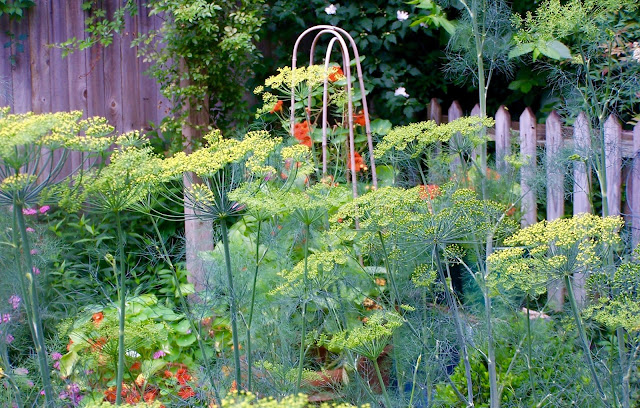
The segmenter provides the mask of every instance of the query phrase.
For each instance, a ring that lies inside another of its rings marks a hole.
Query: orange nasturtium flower
[[[103,312],[97,312],[92,315],[92,320],[96,328],[100,326],[101,323],[104,318]]]
[[[340,66],[334,66],[329,68],[328,80],[331,82],[335,82],[343,78],[344,78],[344,73]]]
[[[420,191],[419,195],[421,199],[425,200],[428,199],[432,200],[434,199],[441,194],[441,193],[440,189],[438,185],[430,184],[426,185],[420,185]]]
[[[366,126],[364,125],[366,124],[365,119],[364,112],[361,110],[361,111],[354,115],[353,121],[354,125]]]
[[[302,144],[311,147],[312,145],[312,140],[310,136],[310,126],[309,121],[306,121],[294,124],[294,137]]]
[[[360,171],[366,171],[367,167],[364,161],[364,160],[358,152],[355,152],[354,156],[355,160],[355,171],[356,173]],[[351,157],[349,153],[347,155],[347,168],[352,171],[351,164]]]
[[[278,100],[270,112],[271,114],[282,111],[283,102],[282,100]]]
[[[178,396],[183,399],[187,399],[196,395],[193,389],[189,386],[182,386],[178,392]]]

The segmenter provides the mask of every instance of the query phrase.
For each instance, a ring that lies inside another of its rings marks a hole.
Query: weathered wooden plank
[[[621,206],[621,187],[622,183],[621,172],[622,163],[621,158],[621,151],[620,147],[622,134],[622,128],[620,122],[612,113],[605,123],[604,128],[605,155],[606,175],[606,197],[608,209],[608,214],[602,215],[619,215]]]
[[[147,130],[151,130],[148,126],[149,122],[153,122],[158,127],[161,120],[159,120],[158,97],[158,86],[154,79],[144,73],[150,68],[151,64],[140,57],[141,58],[137,58],[138,64],[138,68],[141,74],[139,78],[140,97],[142,101],[142,110],[141,114],[145,121],[144,125]],[[141,3],[138,7],[138,34],[142,35],[146,34],[155,29],[154,22],[154,17],[149,17],[147,5]]]
[[[104,83],[105,109],[106,117],[113,126],[119,131],[123,131],[122,102],[123,104],[122,93],[122,66],[121,49],[122,41],[119,35],[114,35],[112,44],[104,48]],[[106,2],[106,6],[107,16],[111,17],[119,5],[112,2]]]
[[[633,161],[633,166],[631,171],[630,184],[631,184],[627,198],[631,211],[631,215],[632,219],[631,223],[632,227],[632,244],[634,248],[640,243],[640,123],[635,125],[633,132],[633,138],[635,154]]]
[[[49,27],[50,23],[49,16],[51,12],[51,0],[43,0],[38,3],[37,7],[32,7],[29,12],[29,33],[30,55],[29,61],[31,68],[31,94],[32,108],[33,112],[38,113],[51,112],[51,103],[50,50],[47,46],[49,35]]]
[[[125,27],[122,34],[120,46],[121,58],[121,85],[122,89],[120,102],[123,127],[121,130],[124,132],[136,129],[141,129],[144,125],[144,120],[141,116],[142,110],[142,101],[139,87],[141,74],[138,65],[136,52],[136,48],[131,48],[131,41],[137,35],[138,29],[137,18],[127,15],[125,19]]]
[[[455,155],[452,159],[450,165],[451,173],[455,173],[461,162],[458,152],[458,144],[460,141],[460,134],[458,133],[454,135],[450,144],[452,152]],[[446,123],[453,121],[463,116],[463,112],[461,107],[458,101],[453,101],[448,110],[448,114],[446,119],[442,119]]]
[[[574,179],[573,198],[573,214],[588,213],[592,212],[589,198],[591,185],[591,170],[585,161],[574,161],[574,168],[573,175]],[[576,154],[583,158],[589,157],[591,146],[590,129],[589,122],[584,112],[581,112],[574,123],[573,130],[574,147]]]
[[[563,167],[559,162],[559,154],[563,146],[562,126],[561,119],[557,112],[553,111],[546,120],[546,138],[545,147],[546,153],[547,215],[547,220],[551,221],[562,217],[564,213],[564,176]]]
[[[19,22],[14,20],[11,24],[11,31],[14,35],[14,39],[11,46],[12,64],[11,66],[12,78],[13,113],[24,113],[32,110],[32,101],[31,94],[32,84],[30,59],[31,51],[29,36],[30,21],[35,18],[33,14],[35,7],[30,9],[26,17]]]
[[[562,167],[559,163],[559,153],[563,146],[562,126],[561,119],[557,112],[553,111],[546,120],[546,138],[545,142],[546,158],[546,179],[547,201],[547,220],[551,221],[560,218],[564,213],[564,178]],[[550,283],[547,288],[548,292],[548,299],[551,306],[558,310],[562,310],[564,302],[564,286],[561,280],[555,280]]]
[[[10,106],[13,111],[13,99],[12,95],[13,91],[11,66],[10,62],[11,58],[11,40],[5,30],[0,30],[0,107]],[[10,28],[10,22],[6,14],[0,17],[0,27],[5,27]]]
[[[51,13],[47,16],[49,21],[49,39],[45,45],[49,50],[50,63],[51,99],[51,106],[52,112],[65,111],[70,111],[68,79],[68,60],[62,58],[62,50],[51,45],[61,43],[67,39],[67,27],[69,23],[66,13],[68,6],[67,1],[63,0],[51,0]]]
[[[434,121],[438,124],[442,124],[442,109],[437,99],[433,97],[430,101],[428,109],[428,116],[429,120],[433,120]]]
[[[483,144],[482,146],[479,146],[471,152],[471,158],[475,161],[477,157],[480,153],[482,148],[486,149],[486,145]],[[480,116],[480,108],[479,104],[476,104],[471,111],[470,116]]]
[[[511,118],[510,114],[504,105],[501,105],[498,110],[495,116],[495,132],[496,154],[496,165],[498,172],[504,174],[509,170],[509,167],[505,160],[505,157],[511,155]]]
[[[536,153],[536,119],[531,109],[527,107],[520,117],[520,152],[525,163],[521,169],[521,184],[522,198],[521,202],[523,217],[521,222],[523,226],[531,225],[537,223],[537,211],[535,185]]]

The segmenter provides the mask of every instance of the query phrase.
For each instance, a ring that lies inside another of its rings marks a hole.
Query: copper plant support
[[[329,42],[324,62],[325,73],[328,73],[330,57],[334,45],[338,41],[342,57],[343,71],[345,75],[347,84],[349,136],[349,149],[351,168],[351,177],[353,197],[357,198],[357,175],[355,157],[353,102],[352,96],[351,81],[350,53],[345,38],[349,43],[353,51],[361,94],[368,146],[373,188],[377,188],[377,179],[375,162],[373,154],[373,142],[371,134],[370,121],[361,66],[359,59],[359,54],[355,42],[348,32],[341,28],[329,25],[317,25],[306,30],[298,36],[293,49],[292,66],[292,71],[295,71],[297,64],[297,56],[299,45],[303,38],[309,34],[316,32],[310,50],[309,66],[313,65],[314,56],[316,44],[321,37],[328,34],[333,37]],[[327,176],[327,124],[328,108],[327,104],[328,92],[328,78],[325,74],[323,86],[322,123],[322,174],[323,178]],[[294,88],[292,83],[290,118],[290,132],[293,137],[294,131],[295,117],[294,113],[295,95]],[[310,95],[306,105],[310,109],[311,101]]]

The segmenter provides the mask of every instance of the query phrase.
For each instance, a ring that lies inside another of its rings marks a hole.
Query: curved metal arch
[[[367,138],[373,187],[377,189],[377,178],[375,162],[373,155],[373,142],[371,134],[370,120],[359,54],[354,40],[348,32],[338,27],[327,25],[318,25],[305,30],[296,40],[293,51],[292,62],[292,72],[297,68],[297,55],[300,43],[305,36],[316,31],[310,50],[310,56],[309,65],[312,65],[316,46],[320,38],[324,35],[329,34],[333,36],[328,45],[324,65],[325,71],[328,71],[329,58],[335,43],[339,42],[343,60],[343,65],[347,84],[351,84],[351,76],[350,55],[345,38],[347,39],[352,48],[356,64],[356,69],[362,97],[363,112],[365,121],[365,129]],[[351,85],[347,86],[348,104],[349,138],[349,144],[351,168],[351,178],[354,198],[357,197],[357,181],[355,167],[355,152],[353,128],[353,106]],[[323,165],[323,177],[326,176],[326,153],[327,97],[328,78],[324,78],[323,87],[323,139],[322,143]],[[292,85],[290,117],[290,130],[292,137],[294,133],[295,117],[294,112],[295,94]],[[310,96],[308,102],[310,107]]]

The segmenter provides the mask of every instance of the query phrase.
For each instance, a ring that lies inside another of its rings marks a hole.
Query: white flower
[[[396,89],[394,93],[394,96],[403,96],[406,98],[410,97],[409,96],[409,95],[406,91],[405,87],[400,87]]]
[[[337,7],[333,4],[330,5],[324,9],[326,14],[331,15],[335,15],[337,11]]]
[[[398,10],[397,13],[397,19],[400,21],[404,21],[408,19],[409,17],[409,13],[405,11],[401,10]]]
[[[128,357],[135,358],[139,358],[140,356],[141,355],[134,350],[129,350],[125,353]]]
[[[635,43],[633,44],[635,48],[634,49],[632,59],[636,60],[639,64],[640,62],[640,46],[637,42],[633,42]]]

